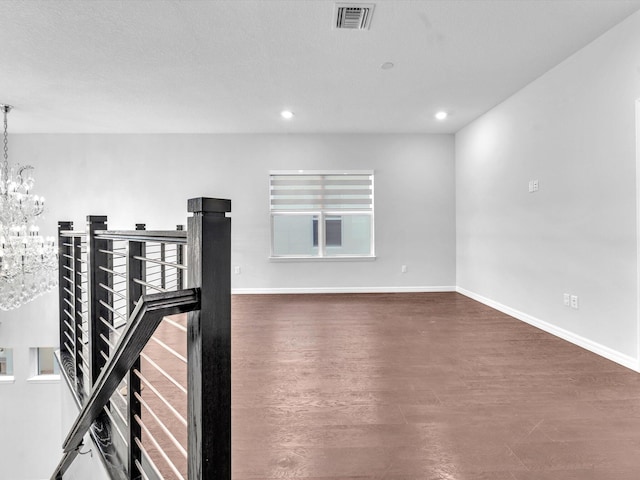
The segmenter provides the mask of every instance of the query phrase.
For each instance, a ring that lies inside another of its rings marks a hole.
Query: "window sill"
[[[342,262],[349,262],[376,261],[376,256],[346,256],[329,256],[325,257],[311,256],[273,256],[269,257],[269,262]]]
[[[4,383],[8,384],[12,384],[15,383],[15,377],[12,375],[0,375],[0,384],[4,384]]]
[[[52,383],[59,383],[60,379],[60,375],[56,375],[50,374],[52,375],[39,375],[31,377],[27,379],[27,383],[49,384]]]

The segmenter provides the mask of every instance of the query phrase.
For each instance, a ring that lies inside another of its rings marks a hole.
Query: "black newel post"
[[[129,478],[133,480],[142,478],[137,464],[142,464],[142,457],[141,450],[135,439],[141,439],[141,428],[135,417],[141,418],[141,403],[135,395],[141,393],[141,382],[139,377],[135,374],[134,370],[140,371],[141,365],[139,356],[129,371],[127,388],[129,436],[128,441],[129,450],[128,457],[128,468]],[[129,241],[127,255],[127,318],[129,318],[143,292],[143,286],[133,280],[135,279],[145,281],[146,277],[141,258],[145,257],[145,243],[141,241]],[[136,231],[145,230],[145,224],[136,224]]]
[[[71,296],[64,287],[67,283],[64,276],[68,278],[72,277],[70,272],[73,267],[69,258],[72,254],[72,249],[68,246],[70,241],[64,236],[60,232],[73,229],[73,223],[68,221],[58,222],[58,276],[59,316],[59,337],[61,356],[65,353],[72,356],[74,352],[68,350],[74,348],[73,341],[69,341],[64,331],[68,330],[67,323],[73,325],[73,319],[70,319],[65,312],[68,306],[68,302],[73,302]],[[74,332],[71,331],[67,333],[75,339]]]
[[[87,358],[88,354],[84,345],[83,334],[83,316],[82,257],[82,240],[80,236],[75,236],[67,240],[72,241],[73,271],[73,281],[71,284],[73,288],[74,308],[75,316],[73,324],[75,335],[75,363],[76,385],[77,393],[82,397],[90,389],[91,379],[85,379],[84,371],[82,367],[83,363],[82,359],[83,355]],[[87,387],[85,391],[85,381]]]
[[[231,221],[225,214],[231,211],[231,200],[204,198],[196,198],[188,200],[188,211],[194,214],[188,220],[188,288],[201,288],[201,310],[188,313],[188,454],[188,480],[231,480],[231,291],[230,287]]]
[[[176,244],[176,263],[179,265],[185,265],[185,255],[186,245],[180,244]],[[184,288],[185,281],[184,280],[184,270],[177,268],[177,289],[180,290]],[[184,231],[184,225],[177,225],[176,228],[177,231]]]
[[[87,277],[88,309],[89,361],[91,378],[87,379],[92,387],[98,377],[102,368],[107,362],[100,352],[103,351],[108,357],[109,353],[108,345],[102,340],[101,335],[109,339],[109,329],[100,319],[104,320],[112,324],[111,312],[99,302],[109,303],[108,292],[98,285],[109,285],[109,273],[99,267],[107,268],[111,267],[109,255],[99,250],[108,250],[109,244],[107,240],[96,238],[96,231],[107,229],[107,216],[87,216],[86,240],[87,244]]]

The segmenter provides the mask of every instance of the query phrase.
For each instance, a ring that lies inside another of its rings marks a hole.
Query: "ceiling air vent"
[[[340,3],[336,5],[335,28],[342,29],[347,29],[362,30],[369,29],[374,8],[374,4],[352,4]]]

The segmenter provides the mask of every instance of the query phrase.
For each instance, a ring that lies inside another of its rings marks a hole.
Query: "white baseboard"
[[[303,287],[299,288],[232,288],[232,294],[311,294],[334,293],[418,293],[441,292],[456,292],[456,286],[390,286],[388,287],[313,287],[307,288]]]
[[[639,359],[629,356],[569,331],[532,316],[460,287],[456,287],[456,291],[461,294],[533,326],[592,352],[630,369],[640,373],[640,363]]]

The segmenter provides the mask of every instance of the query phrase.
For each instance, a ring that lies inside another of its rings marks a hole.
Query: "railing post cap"
[[[188,212],[195,213],[223,213],[231,211],[231,200],[202,197],[188,199]]]
[[[105,223],[107,220],[107,216],[101,215],[87,215],[86,219],[88,224],[89,223]]]

